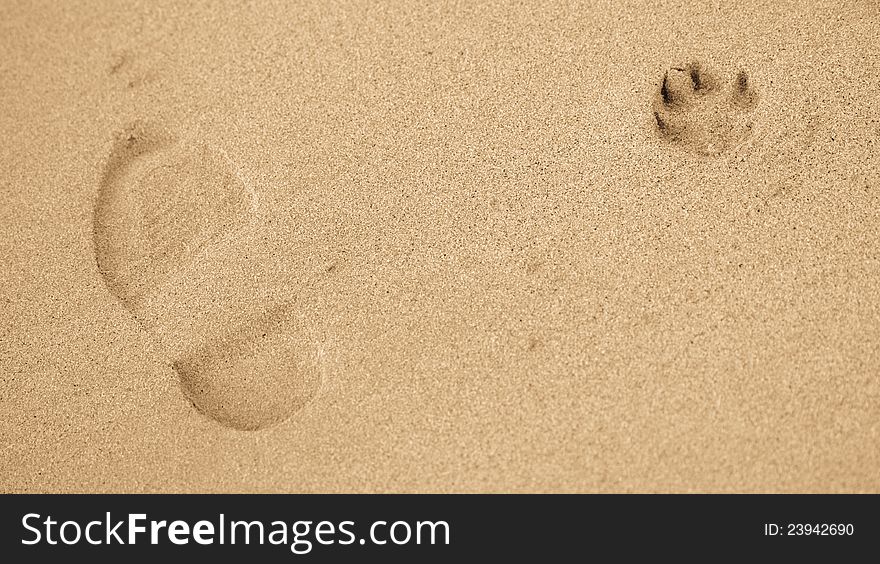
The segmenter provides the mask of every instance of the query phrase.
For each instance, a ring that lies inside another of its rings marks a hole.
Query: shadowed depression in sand
[[[180,141],[166,129],[138,121],[117,134],[100,188],[94,219],[94,235],[97,263],[109,289],[149,333],[165,322],[149,313],[151,294],[187,275],[190,264],[203,258],[208,246],[235,245],[237,234],[254,221],[258,198],[227,157],[202,142]],[[162,343],[162,350],[180,378],[182,389],[197,409],[221,423],[239,429],[257,429],[282,421],[310,400],[320,383],[317,371],[306,362],[291,362],[290,348],[298,344],[285,337],[284,307],[253,320],[249,330],[234,327],[227,329],[228,336],[217,342],[190,343],[184,334],[182,341]]]
[[[753,126],[749,115],[759,100],[745,71],[739,71],[730,85],[723,84],[699,63],[691,63],[683,67],[675,67],[665,72],[654,108],[654,114],[658,130],[663,138],[669,142],[705,156],[716,156],[744,141],[750,134]]]

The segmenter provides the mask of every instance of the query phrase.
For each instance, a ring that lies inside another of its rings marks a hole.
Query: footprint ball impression
[[[159,344],[179,378],[183,392],[199,412],[228,427],[253,431],[284,421],[314,398],[320,385],[320,374],[306,333],[285,306],[270,307],[256,318],[242,321],[218,339],[201,342],[197,336],[180,335],[173,322],[156,310],[154,298],[170,285],[179,284],[190,276],[193,263],[210,255],[209,251],[226,252],[256,217],[257,197],[226,155],[200,140],[183,141],[167,128],[137,121],[120,132],[114,141],[99,190],[94,216],[94,241],[97,265],[108,289]],[[180,303],[173,307],[192,308],[192,304]],[[181,311],[190,317],[194,311]]]
[[[758,97],[745,71],[739,71],[730,83],[724,84],[714,75],[706,70],[702,64],[694,62],[682,67],[673,67],[665,73],[653,104],[653,111],[657,130],[665,142],[702,156],[717,156],[739,145],[750,135],[753,127],[751,114],[757,103]]]

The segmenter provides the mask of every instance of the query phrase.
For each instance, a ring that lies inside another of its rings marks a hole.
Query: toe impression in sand
[[[205,256],[206,251],[235,243],[237,233],[255,220],[256,197],[229,158],[204,142],[184,142],[166,128],[137,121],[118,134],[114,141],[99,190],[94,216],[94,241],[97,265],[108,288],[146,330],[155,336],[175,333],[175,329],[163,326],[162,316],[151,310],[151,297],[161,294],[162,289],[186,277],[189,265]],[[200,412],[231,428],[254,430],[286,420],[314,397],[321,381],[306,333],[283,308],[277,308],[230,330],[224,338],[210,342],[163,343],[168,359],[179,376],[184,393]],[[193,307],[183,303],[175,307]]]
[[[683,67],[673,67],[665,73],[652,105],[656,128],[664,142],[703,156],[714,156],[719,155],[742,143],[751,133],[753,125],[751,114],[758,101],[758,97],[745,71],[739,71],[730,84],[725,85],[699,63],[691,63]]]

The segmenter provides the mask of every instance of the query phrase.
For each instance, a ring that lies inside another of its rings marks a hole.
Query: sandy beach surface
[[[0,492],[880,492],[880,6],[875,2],[321,2],[2,2],[0,14]]]

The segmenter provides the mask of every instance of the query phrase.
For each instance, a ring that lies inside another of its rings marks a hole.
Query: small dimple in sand
[[[664,74],[653,107],[656,128],[665,142],[703,156],[717,156],[737,146],[750,136],[753,126],[751,114],[757,103],[758,97],[745,71],[739,71],[729,85],[725,84],[701,64],[694,62],[682,67],[673,67]]]
[[[312,400],[320,386],[320,374],[303,327],[299,326],[284,304],[251,319],[240,321],[216,341],[177,343],[161,342],[160,335],[179,334],[164,326],[173,322],[152,311],[152,297],[189,276],[193,262],[209,256],[208,251],[224,253],[238,243],[240,233],[255,222],[258,198],[230,160],[222,153],[201,140],[183,140],[166,128],[138,121],[119,133],[114,141],[99,191],[94,217],[94,240],[97,264],[107,286],[139,323],[159,340],[164,354],[178,375],[185,395],[200,412],[231,428],[256,430],[284,420]],[[194,307],[182,302],[175,307]]]

